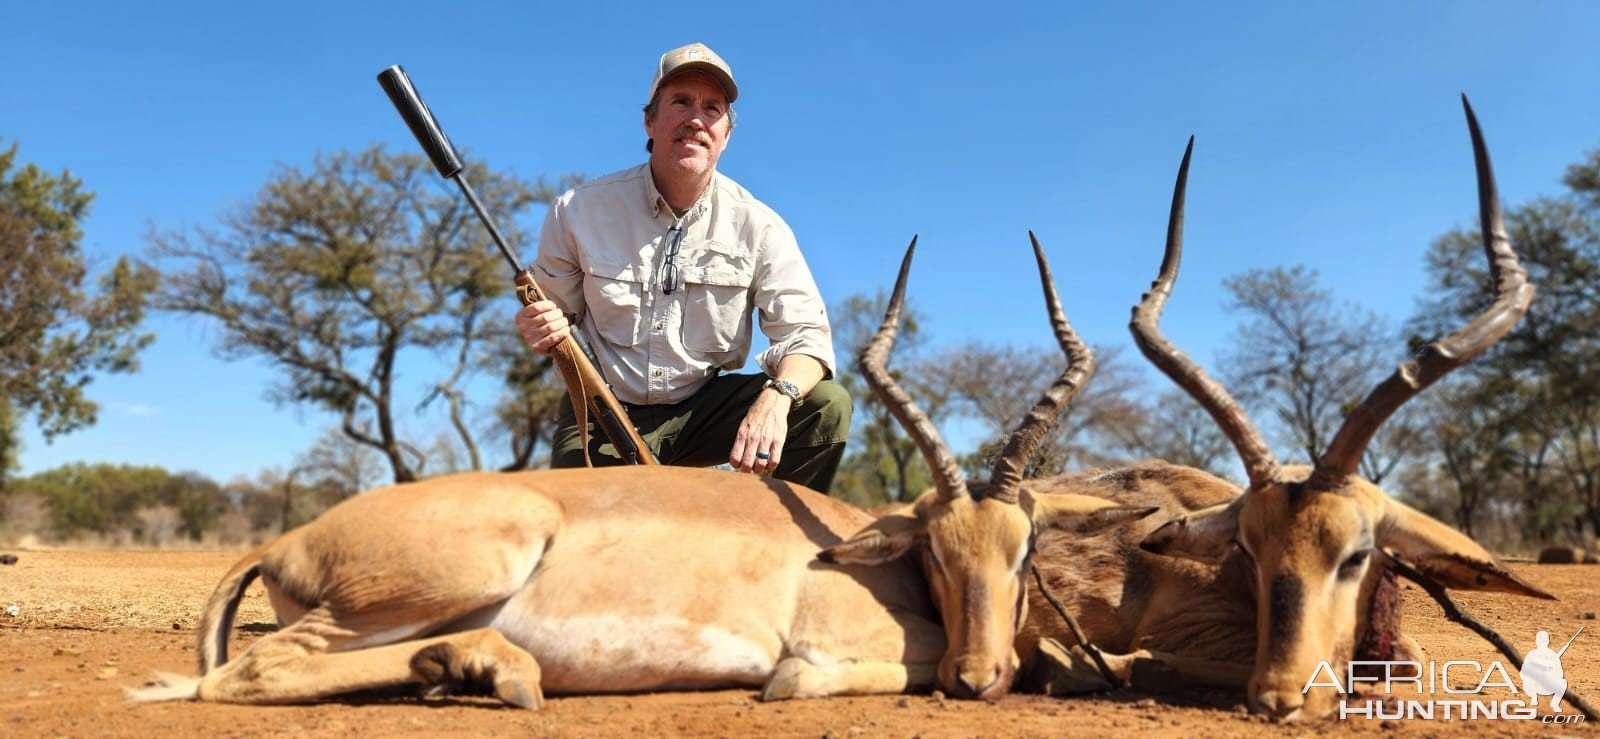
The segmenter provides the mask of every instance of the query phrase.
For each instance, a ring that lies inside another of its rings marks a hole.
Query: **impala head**
[[[1155,510],[1122,508],[1099,498],[1065,494],[1034,494],[1021,483],[1023,462],[1062,409],[1093,372],[1094,356],[1066,322],[1042,249],[1033,241],[1054,332],[1068,359],[1068,366],[1013,432],[983,494],[972,494],[953,456],[930,421],[886,370],[886,361],[898,326],[905,285],[916,241],[908,248],[881,328],[861,356],[860,369],[869,384],[913,439],[932,471],[936,486],[918,497],[911,505],[887,514],[845,542],[819,553],[824,561],[877,565],[911,554],[920,558],[945,627],[947,647],[938,669],[938,686],[955,697],[995,698],[1009,691],[1017,664],[1012,641],[1025,614],[1025,589],[1035,537],[1040,528],[1054,525],[1103,526],[1147,515]]]
[[[1131,327],[1137,344],[1150,360],[1205,407],[1241,455],[1251,484],[1236,500],[1175,519],[1152,532],[1142,545],[1147,551],[1215,562],[1237,550],[1254,569],[1257,604],[1257,651],[1247,696],[1252,709],[1282,718],[1326,715],[1338,700],[1330,688],[1302,692],[1318,663],[1327,660],[1339,671],[1350,657],[1362,608],[1363,586],[1389,556],[1397,556],[1445,586],[1553,597],[1520,580],[1492,554],[1461,533],[1394,500],[1354,472],[1373,433],[1403,402],[1499,340],[1523,315],[1534,293],[1505,233],[1488,156],[1470,105],[1465,107],[1477,165],[1482,230],[1493,283],[1492,304],[1472,322],[1429,346],[1378,386],[1350,414],[1314,467],[1281,467],[1255,427],[1226,390],[1160,334],[1157,324],[1179,267],[1185,186],[1193,139],[1186,150],[1175,187],[1165,254],[1159,277],[1134,311]]]

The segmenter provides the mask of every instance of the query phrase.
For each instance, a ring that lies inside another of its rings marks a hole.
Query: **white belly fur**
[[[672,615],[572,615],[560,617],[521,613],[509,607],[495,616],[491,624],[513,642],[525,647],[540,664],[543,690],[552,693],[588,693],[629,692],[667,688],[685,689],[763,685],[773,673],[778,656],[755,641],[716,626],[696,624]]]

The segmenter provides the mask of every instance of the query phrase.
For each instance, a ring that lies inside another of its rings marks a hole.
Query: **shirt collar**
[[[648,160],[641,166],[643,171],[644,193],[647,208],[653,218],[658,217],[663,213],[672,214],[671,210],[655,184]],[[684,215],[685,221],[703,214],[712,206],[713,192],[718,188],[720,173],[714,172],[711,180],[695,202]]]

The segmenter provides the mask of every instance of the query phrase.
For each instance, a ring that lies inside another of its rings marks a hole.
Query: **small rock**
[[[181,630],[181,627],[182,628],[180,624],[176,622],[175,622],[171,625],[172,630]]]
[[[902,697],[897,700],[896,705],[899,708],[907,708],[911,705],[909,699],[905,697]],[[18,668],[19,670],[22,668]]]
[[[96,679],[105,680],[117,676],[118,672],[118,668],[114,667],[106,667],[99,672]]]
[[[1132,705],[1137,708],[1152,708],[1156,706],[1156,701],[1152,698],[1144,698],[1133,703]]]
[[[54,656],[81,656],[81,650],[67,647],[56,647],[53,652]]]
[[[1248,706],[1244,704],[1236,704],[1230,709],[1232,713],[1242,715],[1248,714],[1249,712]]]
[[[1585,620],[1596,620],[1596,612],[1590,611],[1582,614],[1581,618]]]
[[[20,605],[13,603],[7,606],[4,611],[7,616],[14,618],[20,616]]]
[[[1393,720],[1385,720],[1380,723],[1380,728],[1387,731],[1392,731],[1400,728],[1400,722]]]
[[[14,565],[18,560],[17,555],[9,553],[4,554],[0,554],[0,565]]]
[[[25,670],[24,666],[19,665],[14,668],[15,673],[16,672],[24,672]]]

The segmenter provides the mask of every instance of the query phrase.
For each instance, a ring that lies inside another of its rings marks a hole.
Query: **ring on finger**
[[[771,455],[766,452],[757,452],[755,455],[755,459],[763,462],[767,461],[771,459]]]

